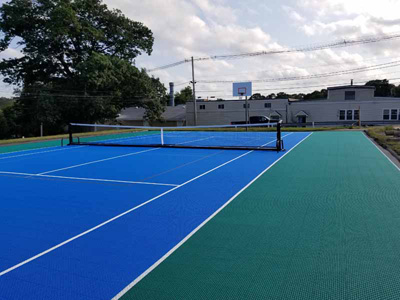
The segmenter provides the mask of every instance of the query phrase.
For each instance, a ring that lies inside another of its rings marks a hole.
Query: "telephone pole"
[[[196,127],[197,123],[197,105],[196,98],[195,87],[196,81],[195,83],[194,66],[194,59],[195,58],[191,57],[192,69],[192,81],[191,81],[193,88],[193,94],[194,112],[194,124]]]

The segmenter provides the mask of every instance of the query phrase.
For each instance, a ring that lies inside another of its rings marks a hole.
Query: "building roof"
[[[270,113],[270,116],[277,116],[281,117],[282,116],[278,111],[274,110],[274,111]]]
[[[176,105],[178,106],[170,107],[172,106],[167,106],[165,111],[162,115],[163,119],[167,121],[184,121],[186,118],[186,109],[185,105]],[[145,110],[144,108],[136,107],[131,107],[125,109],[121,111],[120,115],[117,120],[125,121],[130,120],[130,121],[134,121],[143,120]]]
[[[299,112],[295,114],[295,117],[301,116],[305,116],[308,117],[309,115],[305,112],[302,110],[300,111]]]
[[[357,85],[348,85],[346,86],[342,86],[330,87],[326,88],[329,90],[333,90],[350,89],[371,89],[375,90],[375,87],[373,86]]]

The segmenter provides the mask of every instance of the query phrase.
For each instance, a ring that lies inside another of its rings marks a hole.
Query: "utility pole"
[[[174,82],[170,82],[169,84],[170,88],[170,93],[169,106],[173,107],[175,106],[174,99]]]
[[[246,94],[245,99],[245,120],[246,124],[249,124],[249,111],[248,98]]]
[[[195,87],[196,81],[195,83],[194,66],[194,59],[192,55],[191,59],[192,67],[192,81],[191,81],[193,88],[193,94],[194,112],[194,125],[197,126],[197,105],[196,98]]]

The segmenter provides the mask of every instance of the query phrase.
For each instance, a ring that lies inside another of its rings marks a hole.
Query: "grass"
[[[400,141],[393,141],[393,136],[385,134],[387,133],[389,134],[394,132],[396,130],[391,126],[380,126],[378,127],[372,127],[367,129],[367,134],[372,138],[381,146],[386,149],[390,149],[394,151],[397,155],[400,155]]]

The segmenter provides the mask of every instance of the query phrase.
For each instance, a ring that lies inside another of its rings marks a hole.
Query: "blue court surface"
[[[88,146],[76,146],[58,147],[0,154],[0,299],[111,299],[142,274],[256,178],[307,137],[309,133],[283,133],[283,138],[286,150],[281,152],[268,151],[144,148]]]

